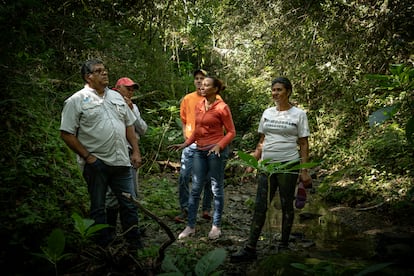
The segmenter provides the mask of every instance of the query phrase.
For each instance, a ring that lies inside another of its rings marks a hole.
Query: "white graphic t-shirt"
[[[298,144],[297,143],[298,138],[307,137],[310,135],[309,127],[306,112],[296,107],[292,107],[288,110],[284,111],[278,111],[276,107],[270,107],[263,112],[258,128],[258,132],[265,135],[262,151],[262,160],[269,159],[276,162],[282,162],[295,160],[299,160]]]

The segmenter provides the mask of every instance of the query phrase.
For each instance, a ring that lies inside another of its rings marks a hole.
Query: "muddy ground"
[[[249,228],[252,215],[252,206],[254,202],[256,189],[255,180],[239,183],[226,184],[225,193],[226,197],[223,217],[222,236],[216,241],[209,241],[207,236],[212,224],[199,216],[196,227],[196,234],[188,239],[176,241],[167,248],[167,253],[177,257],[179,262],[181,252],[192,252],[195,261],[205,253],[218,247],[224,248],[227,252],[227,257],[225,262],[220,268],[225,271],[225,275],[260,275],[259,263],[267,257],[277,255],[277,244],[280,237],[280,227],[274,224],[270,231],[264,232],[264,240],[258,242],[258,262],[235,264],[230,263],[230,255],[240,249],[246,242],[249,232]],[[399,233],[403,232],[409,234],[409,239],[413,237],[414,229],[412,221],[403,223],[396,223],[395,219],[384,216],[380,210],[381,206],[352,208],[344,206],[329,206],[328,211],[333,213],[339,221],[357,233],[364,233],[375,235],[382,233]],[[319,220],[319,214],[310,212],[305,208],[301,210],[295,209],[296,220],[292,230],[293,235],[300,236],[299,240],[293,236],[290,246],[292,251],[295,255],[310,258],[323,258],[323,249],[318,249],[312,239],[306,232],[306,224],[298,223],[298,218]],[[161,244],[166,238],[165,232],[160,229],[156,229],[149,227],[146,231],[145,244]],[[185,224],[180,224],[173,221],[173,217],[164,217],[163,220],[177,236],[185,228]],[[308,190],[308,201],[318,200],[315,189]],[[314,188],[316,188],[318,182],[314,181]],[[275,212],[281,212],[280,208]],[[277,206],[276,202],[272,204]]]

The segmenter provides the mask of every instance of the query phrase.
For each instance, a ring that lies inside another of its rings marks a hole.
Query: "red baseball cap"
[[[136,89],[139,89],[139,85],[133,81],[129,78],[128,77],[124,77],[119,79],[118,80],[115,86],[116,87],[123,86],[121,85],[129,87],[132,86]]]

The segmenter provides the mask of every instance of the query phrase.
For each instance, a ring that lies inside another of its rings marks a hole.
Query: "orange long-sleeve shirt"
[[[224,101],[220,99],[216,100],[209,110],[205,111],[205,99],[197,104],[195,108],[195,128],[191,136],[184,142],[188,145],[194,142],[196,143],[198,147],[204,147],[216,144],[220,146],[220,149],[223,149],[232,141],[236,134],[235,128],[230,109]]]
[[[195,108],[198,103],[203,100],[204,100],[204,97],[200,95],[196,91],[186,95],[181,102],[180,107],[180,117],[182,122],[184,138],[187,139],[191,136],[195,128]],[[220,95],[216,95],[216,98],[221,100],[222,99]]]

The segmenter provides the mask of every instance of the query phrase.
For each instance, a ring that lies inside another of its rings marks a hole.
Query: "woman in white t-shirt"
[[[260,139],[253,155],[257,160],[271,160],[271,162],[288,162],[297,160],[297,164],[308,162],[308,137],[310,134],[307,117],[305,111],[294,106],[288,100],[292,93],[292,85],[288,78],[278,77],[272,81],[271,88],[272,97],[276,105],[265,110],[262,115],[258,129],[260,135]],[[294,218],[294,209],[293,205],[298,177],[306,185],[311,184],[311,177],[306,169],[302,169],[296,173],[282,173],[272,174],[270,178],[270,199],[268,199],[268,176],[264,174],[258,175],[258,183],[254,214],[250,230],[249,240],[244,248],[231,256],[231,262],[239,262],[253,260],[257,259],[256,247],[261,231],[266,219],[266,214],[268,201],[271,202],[278,188],[280,197],[282,212],[282,230],[281,241],[279,245],[280,250],[287,249],[290,234]]]

